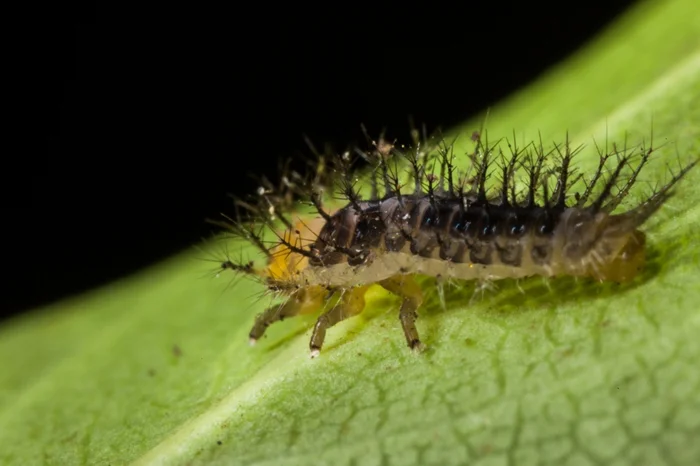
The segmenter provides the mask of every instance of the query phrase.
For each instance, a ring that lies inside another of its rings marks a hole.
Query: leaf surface
[[[193,252],[180,255],[130,278],[10,321],[0,328],[0,464],[301,464],[616,464],[698,464],[700,460],[700,338],[700,241],[700,168],[680,184],[678,193],[649,225],[650,262],[640,279],[626,286],[602,285],[564,278],[545,283],[535,278],[518,283],[499,282],[499,290],[468,306],[474,286],[451,291],[444,311],[433,296],[417,323],[429,351],[417,357],[406,350],[396,313],[398,302],[383,292],[372,290],[366,312],[331,329],[321,358],[309,361],[307,343],[313,317],[292,319],[271,327],[260,346],[249,349],[246,338],[255,314],[269,303],[259,299],[260,285],[243,281],[227,291],[225,281],[197,278],[205,271]],[[585,49],[520,93],[492,109],[488,121],[489,135],[511,135],[561,141],[567,129],[575,142],[621,138],[626,130],[632,142],[648,137],[652,116],[656,140],[669,141],[646,174],[650,183],[665,179],[664,163],[687,162],[700,156],[700,5],[692,0],[641,3]],[[578,158],[584,169],[595,164],[595,152],[587,151]],[[470,133],[480,125],[475,119],[453,133]],[[640,182],[636,194],[645,192]]]

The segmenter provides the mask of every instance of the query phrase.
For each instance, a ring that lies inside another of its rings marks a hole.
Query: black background
[[[429,20],[430,8],[403,11],[414,18],[403,23],[391,12],[362,11],[368,21],[318,19],[306,12],[297,18],[282,15],[278,23],[266,14],[276,11],[272,4],[260,5],[261,11],[199,11],[197,5],[169,12],[61,12],[60,28],[42,41],[34,60],[36,82],[31,92],[31,139],[46,142],[33,150],[18,150],[4,166],[8,270],[13,285],[2,293],[2,316],[6,317],[128,274],[193,244],[212,230],[203,219],[231,209],[226,193],[244,194],[257,186],[247,173],[275,175],[277,160],[305,152],[304,133],[320,146],[329,142],[339,149],[361,139],[360,122],[376,133],[385,128],[400,138],[407,132],[409,115],[432,128],[451,126],[471,116],[535,79],[539,74],[580,47],[633,2],[599,1],[559,6],[494,3],[469,12],[459,27]],[[434,7],[439,15],[453,15],[452,10]]]

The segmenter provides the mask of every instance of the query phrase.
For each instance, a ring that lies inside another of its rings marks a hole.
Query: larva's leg
[[[327,329],[341,321],[358,314],[364,309],[365,303],[364,296],[369,286],[359,286],[345,291],[336,305],[319,317],[315,325],[310,341],[310,355],[313,359],[318,356],[322,347],[325,337]]]
[[[262,337],[268,327],[272,324],[285,318],[316,311],[323,307],[326,297],[327,292],[321,287],[302,288],[287,299],[287,301],[279,305],[272,306],[257,316],[253,327],[250,332],[249,336],[251,345],[255,344],[258,339]]]
[[[390,278],[378,283],[383,287],[390,292],[403,298],[403,302],[400,309],[399,318],[406,338],[407,344],[411,349],[419,351],[423,349],[415,324],[418,315],[417,310],[422,303],[423,299],[422,291],[420,287],[411,276],[405,275],[401,275]]]

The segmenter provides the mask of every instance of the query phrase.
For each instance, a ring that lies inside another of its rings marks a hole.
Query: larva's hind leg
[[[412,350],[419,351],[423,349],[423,345],[420,340],[415,324],[418,315],[417,310],[422,303],[423,299],[422,291],[420,287],[411,276],[405,275],[399,275],[379,282],[380,285],[390,292],[403,298],[403,301],[399,313],[399,318],[406,338],[407,344]]]
[[[332,308],[319,317],[314,327],[310,342],[310,355],[313,359],[318,356],[323,345],[327,329],[344,320],[360,313],[365,308],[365,301],[364,297],[369,286],[360,286],[344,291],[338,303]]]
[[[279,305],[272,306],[257,316],[253,327],[249,333],[250,343],[252,345],[263,336],[267,328],[272,324],[285,318],[316,311],[323,307],[327,294],[326,290],[320,287],[312,287],[308,288],[302,288],[288,298],[287,301]]]

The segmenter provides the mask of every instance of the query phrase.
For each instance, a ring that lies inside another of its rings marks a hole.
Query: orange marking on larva
[[[633,149],[624,148],[600,153],[600,163],[593,175],[583,179],[583,193],[572,192],[574,184],[583,178],[569,165],[579,149],[571,149],[568,143],[546,150],[538,143],[519,148],[514,143],[508,144],[510,160],[501,155],[498,185],[492,190],[485,184],[499,148],[482,141],[481,135],[474,132],[475,150],[466,156],[473,166],[469,175],[456,171],[454,151],[443,143],[437,146],[437,155],[423,141],[411,152],[403,153],[394,145],[380,142],[362,157],[375,163],[371,196],[363,199],[356,189],[357,178],[350,173],[347,153],[336,159],[338,178],[329,183],[338,187],[348,204],[334,212],[324,211],[319,190],[323,169],[315,170],[311,182],[290,183],[286,177],[281,192],[261,188],[257,201],[240,203],[254,214],[252,220],[277,236],[277,244],[268,249],[259,231],[240,220],[229,225],[230,230],[247,239],[269,258],[265,268],[225,261],[221,267],[261,278],[270,290],[284,297],[283,303],[270,307],[258,316],[250,333],[252,343],[261,337],[268,326],[287,317],[327,308],[316,321],[309,344],[312,356],[319,355],[328,328],[363,311],[365,290],[374,283],[403,298],[398,316],[410,349],[423,348],[415,324],[423,299],[421,290],[412,277],[419,274],[450,280],[477,280],[483,283],[506,278],[573,276],[620,282],[632,280],[644,266],[646,237],[639,227],[665,203],[674,187],[699,160],[686,164],[671,180],[637,205],[622,212],[615,213],[654,151],[652,146]],[[298,190],[301,185],[319,215],[292,223],[285,217],[284,208],[291,196],[288,187]],[[401,189],[409,185],[391,165],[391,157],[403,156],[409,161],[414,188],[409,194]],[[524,171],[524,184],[516,177],[519,167]],[[378,195],[378,177],[384,186],[384,195]],[[552,170],[546,165],[552,158],[558,163]],[[287,227],[278,233],[277,219]],[[426,172],[432,166],[437,166],[438,173]],[[609,159],[617,161],[613,167],[606,166]],[[626,179],[621,173],[630,168]]]

